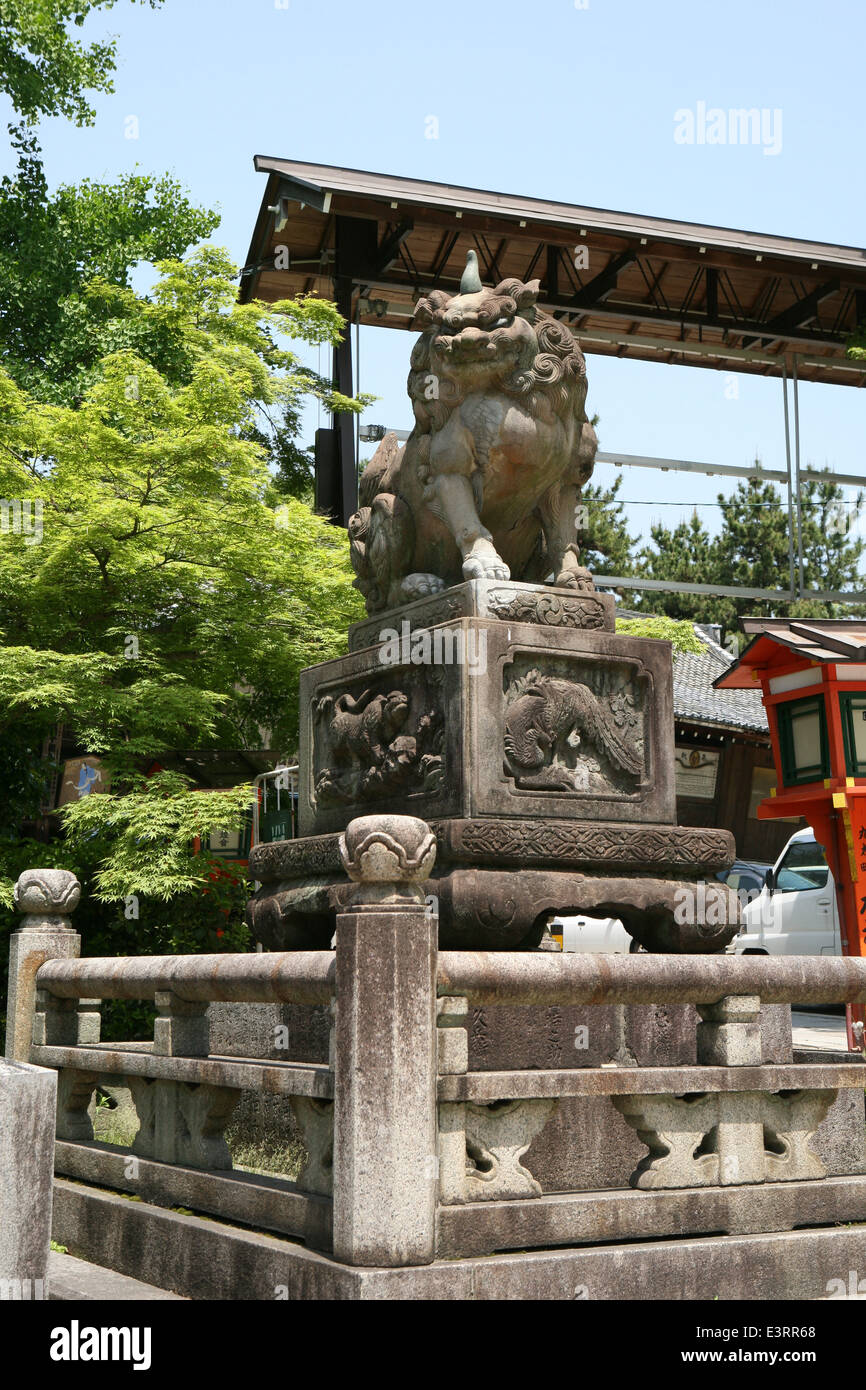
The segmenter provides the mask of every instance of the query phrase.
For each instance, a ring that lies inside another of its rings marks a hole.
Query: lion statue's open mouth
[[[481,284],[475,253],[470,251],[458,294],[435,290],[418,302],[414,323],[422,332],[412,351],[408,387],[416,424],[403,449],[392,434],[387,435],[361,477],[359,511],[350,519],[349,530],[356,581],[371,614],[469,578],[544,580],[574,588],[591,588],[588,572],[580,566],[575,520],[579,489],[591,474],[598,440],[585,412],[586,378],[584,358],[568,327],[536,308],[540,282],[509,279],[490,289]]]

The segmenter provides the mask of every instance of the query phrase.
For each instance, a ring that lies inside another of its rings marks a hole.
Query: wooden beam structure
[[[350,280],[352,322],[408,329],[417,299],[437,287],[456,291],[469,249],[477,251],[483,279],[541,279],[540,305],[573,325],[586,351],[653,361],[675,360],[721,370],[781,376],[784,362],[797,352],[800,380],[866,385],[866,364],[847,357],[846,341],[866,319],[866,250],[623,213],[257,155],[254,166],[268,177],[241,283],[241,300],[257,297],[269,302],[301,291],[337,298],[336,279]]]
[[[333,299],[348,323],[410,329],[417,300],[435,288],[456,291],[470,248],[477,253],[483,279],[491,284],[509,277],[541,280],[540,306],[572,327],[585,352],[744,373],[854,386],[866,385],[866,362],[848,356],[848,340],[866,321],[866,250],[624,213],[258,155],[254,167],[268,177],[240,286],[240,299],[271,302],[304,292]],[[319,505],[344,526],[358,503],[353,418],[341,415],[330,430],[317,431]],[[339,391],[353,394],[351,343],[349,333],[334,355],[333,376]]]

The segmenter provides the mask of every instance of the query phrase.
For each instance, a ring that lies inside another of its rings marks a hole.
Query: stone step
[[[53,1301],[146,1301],[163,1300],[186,1301],[182,1296],[104,1267],[67,1254],[53,1251],[49,1255],[48,1272],[49,1299]]]
[[[866,1225],[833,1226],[776,1233],[670,1238],[532,1250],[483,1257],[438,1260],[431,1265],[405,1269],[353,1268],[290,1240],[125,1199],[106,1191],[57,1179],[55,1185],[55,1236],[101,1260],[111,1259],[164,1284],[172,1284],[191,1299],[236,1301],[373,1300],[511,1301],[588,1299],[593,1301],[696,1300],[820,1300],[847,1286],[853,1272],[866,1274]]]

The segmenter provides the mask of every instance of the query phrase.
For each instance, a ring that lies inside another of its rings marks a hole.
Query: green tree
[[[717,546],[719,568],[726,584],[757,588],[788,588],[789,522],[779,491],[772,482],[749,478],[738,483],[732,496],[726,499],[720,494],[718,498],[722,511],[722,527]],[[731,600],[729,615],[737,601]]]
[[[170,792],[177,816],[160,883],[189,887],[189,875],[170,862],[178,843],[187,844],[190,815],[203,835],[234,817],[249,789],[232,796],[204,796],[140,776],[144,769],[168,750],[261,746],[265,729],[270,747],[291,753],[297,740],[297,683],[300,669],[344,650],[346,628],[363,610],[352,583],[345,536],[296,499],[281,496],[273,486],[262,446],[247,437],[262,403],[272,411],[319,393],[327,408],[361,409],[312,378],[281,339],[334,343],[344,326],[333,305],[317,299],[238,305],[232,265],[220,251],[205,246],[185,261],[166,261],[150,301],[99,282],[91,292],[120,300],[136,336],[158,340],[171,369],[162,370],[128,346],[104,356],[77,406],[42,404],[0,370],[0,496],[30,505],[9,513],[0,541],[0,720],[6,733],[37,735],[61,719],[74,727],[83,749],[106,759],[116,793],[132,792],[162,809]],[[109,892],[159,891],[128,851],[136,837],[120,834],[116,796],[99,794],[69,811],[70,829],[98,837],[105,853],[97,886]]]
[[[696,514],[672,529],[656,524],[651,529],[652,545],[640,551],[639,570],[648,577],[740,588],[790,591],[790,526],[786,500],[773,482],[754,477],[740,481],[731,496],[717,495],[723,522],[718,536],[712,538]],[[864,504],[863,493],[847,500],[841,487],[829,480],[807,479],[801,486],[803,569],[804,588],[822,592],[848,592],[862,586],[861,563],[866,544],[854,528]],[[726,634],[736,630],[738,618],[746,614],[785,617],[851,617],[859,611],[856,607],[812,599],[794,601],[715,594],[697,596],[643,591],[634,603],[638,610],[720,624]],[[794,545],[795,584],[799,559]]]
[[[740,482],[731,498],[718,497],[723,510],[723,525],[717,542],[719,582],[749,588],[789,590],[791,570],[791,531],[786,500],[774,483],[752,478]],[[838,592],[854,589],[861,583],[860,562],[866,546],[852,528],[863,506],[863,493],[847,501],[839,484],[809,479],[802,483],[800,499],[804,589]],[[836,617],[852,616],[850,606],[808,599],[795,602],[734,597],[723,601],[723,624],[732,628],[741,615]],[[795,585],[798,577],[797,544],[793,546]]]
[[[135,172],[109,184],[88,180],[49,192],[35,129],[40,117],[64,116],[78,125],[92,124],[95,114],[86,94],[92,91],[110,92],[116,61],[115,39],[85,44],[71,33],[94,11],[112,9],[115,0],[0,0],[0,88],[11,101],[17,120],[8,127],[18,158],[15,172],[0,179],[0,363],[27,391],[55,403],[75,403],[101,357],[126,346],[151,359],[161,344],[133,338],[143,324],[123,310],[123,301],[87,290],[95,277],[117,287],[129,287],[131,270],[139,263],[182,257],[192,245],[211,234],[220,220],[215,211],[194,207],[175,180]],[[156,8],[162,0],[143,0]],[[170,364],[157,360],[162,371]]]
[[[74,404],[80,400],[105,354],[127,348],[152,361],[164,374],[171,375],[174,342],[165,325],[137,314],[134,296],[112,293],[112,289],[128,289],[135,265],[182,257],[192,245],[211,234],[219,222],[217,213],[193,206],[173,179],[133,173],[110,185],[87,181],[49,193],[38,156],[28,149],[14,176],[0,180],[0,363],[29,393],[56,404]]]
[[[65,116],[77,125],[93,124],[94,112],[84,93],[90,91],[109,92],[113,90],[112,75],[116,66],[116,41],[112,38],[85,44],[71,34],[68,26],[81,27],[92,11],[112,9],[116,0],[0,0],[0,89],[10,100],[15,111],[23,121],[33,124],[42,117]],[[156,9],[163,0],[141,0]]]
[[[695,510],[689,519],[669,528],[660,522],[652,523],[650,530],[652,545],[643,547],[638,556],[637,573],[644,578],[679,583],[711,584],[719,582],[717,552],[715,543]],[[717,596],[649,590],[635,591],[633,603],[637,611],[664,615],[674,619],[703,623],[719,623],[719,606],[721,601]]]
[[[678,620],[663,616],[648,615],[640,618],[616,618],[616,632],[624,635],[670,641],[676,652],[699,654],[704,650],[704,646],[696,634],[692,622],[685,620]]]
[[[580,529],[581,560],[594,573],[610,573],[625,577],[633,573],[632,551],[634,539],[629,532],[623,503],[617,498],[623,480],[621,473],[610,488],[595,483],[586,485],[582,488],[581,503],[586,509]]]
[[[801,507],[803,536],[804,588],[832,592],[850,591],[863,588],[862,561],[866,546],[866,540],[856,532],[856,524],[864,507],[864,492],[858,492],[854,498],[845,498],[842,488],[829,480],[808,479],[801,487]],[[827,601],[805,600],[791,607],[791,612],[796,616],[845,617],[864,610]]]

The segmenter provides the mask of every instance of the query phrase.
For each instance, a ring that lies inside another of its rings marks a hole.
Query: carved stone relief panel
[[[444,785],[444,670],[431,666],[422,670],[388,669],[365,673],[359,678],[321,688],[313,695],[310,708],[312,744],[311,799],[315,807],[363,806],[396,798],[436,796]]]
[[[540,817],[567,820],[674,824],[672,676],[669,649],[662,644],[601,631],[479,620],[485,630],[487,670],[466,682],[469,754],[467,761],[472,817],[515,817],[528,824]]]
[[[498,1101],[488,1105],[467,1103],[444,1103],[439,1106],[440,1162],[440,1199],[445,1205],[484,1200],[507,1200],[541,1195],[542,1187],[520,1160],[550,1119],[557,1101],[544,1099]]]
[[[649,1150],[631,1177],[631,1186],[642,1189],[665,1189],[706,1186],[729,1186],[768,1181],[822,1178],[827,1173],[823,1163],[810,1148],[810,1140],[839,1093],[833,1089],[784,1092],[777,1095],[759,1092],[721,1092],[679,1096],[663,1095],[628,1095],[611,1097],[613,1104]]]
[[[542,667],[530,665],[525,658],[518,658],[506,673],[503,751],[505,771],[517,787],[549,789],[586,795],[615,793],[626,796],[637,794],[647,773],[646,730],[648,711],[648,679],[625,664],[605,664],[557,659],[545,661]]]

